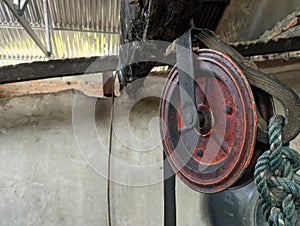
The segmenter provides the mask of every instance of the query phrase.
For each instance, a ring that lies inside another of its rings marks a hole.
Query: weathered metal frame
[[[101,72],[110,71],[115,71],[118,66],[118,56],[105,56],[101,57],[81,58],[72,59],[60,60],[52,60],[45,62],[39,61],[41,62],[28,63],[16,65],[5,66],[0,68],[0,84],[40,79],[52,78],[66,76],[70,76]]]
[[[33,40],[36,44],[46,56],[50,56],[51,54],[52,53],[48,51],[49,49],[43,45],[39,38],[37,36],[32,29],[26,20],[24,14],[24,10],[26,9],[27,1],[25,4],[22,9],[16,9],[16,5],[13,2],[13,0],[3,0],[10,10],[14,15],[18,21],[23,27],[28,34]],[[49,26],[46,29],[47,37],[50,36],[49,30]],[[49,37],[48,42],[50,41],[50,38]],[[48,20],[48,25],[49,25],[49,21]],[[47,30],[48,28],[48,32]]]
[[[251,56],[258,55],[262,55],[287,52],[298,51],[300,50],[300,37],[298,36],[294,36],[296,37],[279,38],[266,41],[257,40],[251,41],[241,42],[237,43],[233,43],[232,46],[234,48],[244,56],[246,57]]]

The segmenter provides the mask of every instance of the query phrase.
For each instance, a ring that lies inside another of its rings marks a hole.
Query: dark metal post
[[[164,226],[176,226],[176,198],[175,181],[176,177],[174,173],[170,174],[172,171],[171,167],[166,157],[165,152],[163,157],[164,161],[164,176],[167,175],[172,175],[172,176],[164,180]]]

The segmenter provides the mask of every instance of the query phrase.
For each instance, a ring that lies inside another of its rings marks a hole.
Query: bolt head
[[[224,109],[224,110],[226,114],[230,114],[232,110],[231,107],[226,105]]]
[[[203,155],[203,151],[199,149],[197,151],[196,149],[196,154],[200,157],[204,156]]]
[[[188,113],[190,114],[187,114],[185,118],[185,122],[186,124],[191,125],[193,122],[193,118],[192,114]]]

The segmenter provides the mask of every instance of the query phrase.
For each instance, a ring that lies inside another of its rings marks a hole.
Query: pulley
[[[257,159],[265,150],[269,149],[268,124],[269,120],[273,114],[273,97],[281,103],[285,111],[285,119],[283,120],[281,142],[287,144],[298,135],[300,130],[300,100],[297,94],[286,85],[249,65],[245,59],[231,47],[215,36],[212,32],[205,29],[192,28],[184,34],[177,40],[176,51],[177,64],[170,73],[162,97],[160,108],[161,126],[160,124],[163,145],[170,164],[181,180],[196,191],[207,193],[215,193],[230,188],[240,187],[250,182],[253,178],[254,167]],[[193,51],[195,46],[197,50]]]
[[[220,52],[209,49],[201,49],[194,52],[193,63],[193,76],[185,81],[192,81],[192,96],[184,83],[181,69],[175,66],[169,75],[168,80],[165,86],[160,107],[161,129],[163,144],[167,157],[174,171],[183,182],[196,191],[207,193],[213,193],[244,185],[251,181],[253,177],[253,167],[259,155],[267,148],[265,144],[256,141],[257,124],[260,123],[260,118],[267,121],[273,113],[273,107],[272,98],[262,90],[255,88],[254,96],[244,74],[237,64],[228,56]],[[186,103],[194,103],[194,107]]]

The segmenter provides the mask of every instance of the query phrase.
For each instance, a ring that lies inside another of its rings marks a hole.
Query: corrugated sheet
[[[51,21],[53,29],[64,29],[92,31],[106,33],[113,33],[118,34],[120,5],[120,0],[48,0]],[[30,0],[25,11],[25,16],[30,25],[37,28],[45,26],[44,25],[43,0]],[[2,0],[0,3],[0,25],[18,25],[17,20],[9,10]]]
[[[52,48],[54,58],[67,58],[91,56],[108,55],[117,55],[118,53],[119,36],[114,34],[110,34],[91,32],[87,32],[56,30],[51,33]],[[17,58],[21,60],[28,59],[45,58],[45,56],[40,49],[39,49],[25,30],[21,29],[1,28],[0,31],[1,42],[0,47],[0,58],[4,59]],[[46,43],[45,38],[45,32],[42,30],[35,30],[35,32],[44,45]]]
[[[50,20],[52,27],[51,38],[53,50],[53,58],[62,59],[66,58],[95,56],[106,55],[118,55],[119,35],[118,29],[119,25],[119,14],[120,0],[49,0],[49,10]],[[17,20],[7,7],[3,1],[0,1],[0,64],[10,64],[11,61],[18,62],[42,60],[48,60],[45,56],[18,22]],[[44,21],[43,0],[31,0],[28,4],[25,13],[25,17],[32,28],[43,44],[46,44],[44,25]]]

